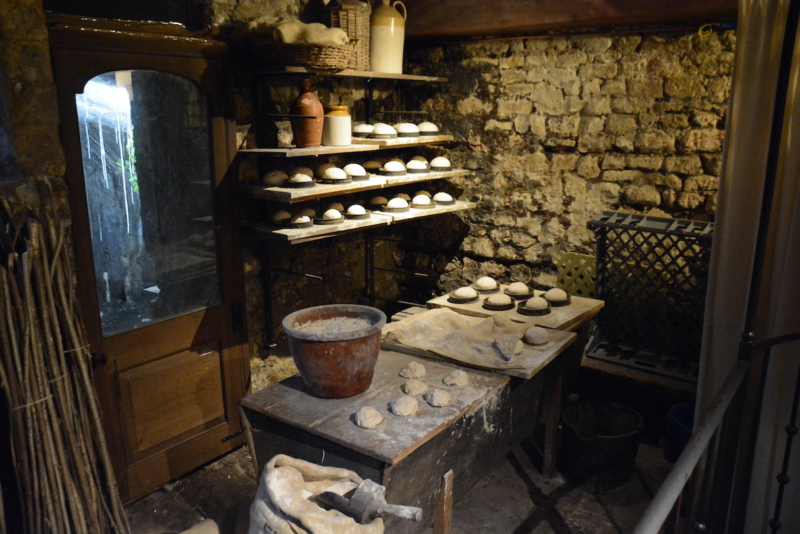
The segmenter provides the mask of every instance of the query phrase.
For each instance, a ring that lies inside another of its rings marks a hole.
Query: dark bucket
[[[282,326],[288,337],[290,351],[304,383],[306,392],[317,397],[332,398],[344,398],[364,392],[370,387],[381,341],[381,331],[386,322],[386,315],[378,309],[360,305],[336,304],[308,308],[294,312],[283,319]],[[312,333],[297,329],[304,324],[339,317],[345,317],[365,319],[369,322],[369,326],[356,330]]]
[[[635,463],[642,426],[642,417],[632,409],[615,403],[604,401],[584,401],[569,406],[562,411],[562,451],[559,455],[559,470],[570,484],[590,492],[597,493],[614,490],[626,484],[630,478],[635,468]]]
[[[691,436],[693,428],[695,404],[676,404],[671,407],[667,414],[667,424],[665,440],[664,455],[665,459],[670,462],[675,462],[682,452]]]

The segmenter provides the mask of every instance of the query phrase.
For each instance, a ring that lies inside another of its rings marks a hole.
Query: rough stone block
[[[626,155],[614,152],[608,152],[603,158],[602,168],[605,170],[619,170],[625,168],[626,160]]]
[[[594,97],[587,99],[581,114],[592,116],[605,115],[611,113],[610,99],[607,97]]]
[[[534,83],[514,83],[505,85],[503,89],[504,93],[510,96],[529,95],[533,94],[535,87]]]
[[[661,191],[662,202],[662,206],[666,208],[673,208],[675,204],[677,197],[677,192],[671,189],[665,189]]]
[[[585,178],[592,179],[599,177],[601,172],[600,168],[598,164],[599,160],[599,156],[595,155],[587,155],[580,158],[577,163],[576,170],[579,175]]]
[[[623,80],[608,80],[602,85],[601,90],[602,93],[609,96],[621,96],[625,95],[627,91],[626,82]]]
[[[579,49],[570,49],[558,54],[556,61],[556,63],[565,67],[576,67],[587,62],[588,57],[586,51]]]
[[[730,95],[730,89],[731,77],[718,77],[718,78],[711,80],[708,84],[707,94],[710,101],[717,103],[726,103]]]
[[[501,69],[506,69],[519,68],[524,66],[525,62],[525,56],[510,56],[508,57],[504,57],[499,59],[499,65]]]
[[[545,83],[538,83],[534,91],[533,98],[538,112],[553,115],[559,115],[564,113],[564,98],[562,90]]]
[[[564,113],[568,114],[580,112],[585,106],[585,101],[579,97],[574,95],[572,96],[567,96],[565,99],[564,109]]]
[[[625,188],[625,203],[631,205],[654,206],[659,206],[661,203],[661,196],[657,188],[651,185],[631,185]]]
[[[656,170],[660,168],[663,162],[663,157],[659,155],[631,154],[626,157],[626,166],[633,169],[652,170]]]
[[[513,244],[521,248],[527,248],[533,245],[537,242],[535,238],[526,232],[513,232],[510,239]]]
[[[547,119],[547,123],[548,131],[553,134],[570,137],[574,137],[578,135],[580,122],[580,116],[576,114],[574,115],[567,115],[555,117],[551,117]]]
[[[566,83],[571,82],[577,82],[579,81],[574,68],[553,67],[548,70],[546,81],[547,81],[554,86],[563,88]]]
[[[526,81],[531,82],[540,82],[546,79],[547,73],[547,69],[542,66],[532,66],[528,68],[525,78]]]
[[[661,115],[660,120],[661,126],[668,129],[684,129],[689,127],[689,122],[688,115],[679,113],[668,113]]]
[[[696,208],[702,204],[706,196],[697,193],[691,192],[681,192],[678,196],[677,203],[681,208],[686,209],[692,210]]]
[[[481,257],[491,258],[494,257],[495,249],[491,239],[488,237],[479,237],[469,236],[463,240],[461,248],[463,252]]]
[[[678,98],[696,98],[704,95],[705,91],[703,84],[703,78],[699,76],[694,76],[685,75],[667,78],[664,85],[664,91],[667,96]]]
[[[671,153],[675,151],[675,137],[667,132],[657,129],[649,129],[651,130],[640,131],[635,137],[634,143],[638,150],[645,153]]]
[[[516,260],[520,258],[516,250],[511,246],[505,245],[497,248],[496,258],[504,260]]]
[[[460,115],[466,115],[481,114],[490,112],[492,108],[492,104],[489,102],[485,102],[474,96],[470,96],[464,99],[463,99],[457,103],[457,109]]]
[[[489,119],[485,124],[484,129],[485,131],[498,130],[505,131],[509,131],[513,129],[513,123],[509,121],[498,121],[493,119]]]
[[[576,169],[577,163],[580,156],[574,153],[572,154],[554,154],[551,159],[551,170],[556,171],[572,171]]]
[[[721,174],[722,158],[722,154],[701,154],[701,158],[704,172],[711,175],[715,176],[719,176]]]
[[[676,156],[667,156],[664,161],[664,170],[669,173],[692,174],[698,174],[702,172],[702,165],[699,155],[695,154],[690,155]]]
[[[562,84],[562,88],[565,95],[572,96],[579,96],[581,91],[582,84],[578,78],[574,78],[567,81]]]
[[[601,89],[602,81],[596,78],[583,82],[582,91],[582,95],[585,100],[592,96],[600,93]]]
[[[546,116],[535,114],[529,116],[530,122],[530,128],[531,132],[535,135],[543,136],[547,135],[546,120]]]
[[[519,115],[514,118],[513,122],[515,131],[521,134],[523,134],[527,132],[530,126],[530,115]]]
[[[701,111],[694,111],[691,116],[691,121],[692,125],[702,128],[715,128],[720,119],[718,115],[714,113]]]
[[[611,110],[616,113],[631,114],[645,112],[651,109],[653,104],[652,100],[636,97],[629,97],[616,97],[611,100]]]
[[[638,170],[608,170],[603,172],[602,179],[607,182],[622,183],[638,181],[642,179],[643,173]]]
[[[592,78],[598,78],[605,79],[614,78],[617,74],[618,68],[617,64],[606,64],[593,63],[589,64],[586,64],[580,67],[579,74],[582,79],[586,80]]]
[[[604,203],[610,206],[619,205],[619,200],[622,188],[619,184],[608,182],[601,182],[596,184],[592,184],[590,189],[592,194],[600,199]]]
[[[627,136],[624,135],[615,137],[614,145],[617,149],[625,153],[632,153],[635,149],[633,141]]]
[[[632,97],[637,98],[641,98],[655,100],[663,97],[663,82],[661,78],[653,77],[649,77],[645,78],[631,79],[627,81],[627,94]]]
[[[580,135],[578,142],[578,150],[581,152],[607,152],[612,146],[615,138],[611,135],[603,132],[597,132],[584,135]]]
[[[696,176],[690,176],[684,184],[683,190],[688,192],[699,191],[717,191],[719,187],[719,181],[718,177],[707,175],[698,175]]]
[[[498,117],[505,118],[515,115],[522,114],[530,114],[533,108],[533,103],[528,100],[499,100],[497,104],[498,105],[497,110]]]
[[[724,134],[723,130],[709,129],[704,129],[700,130],[692,130],[683,134],[679,140],[678,147],[681,151],[690,152],[717,152],[721,151]]]
[[[581,117],[579,125],[579,134],[582,135],[599,132],[603,131],[605,121],[602,117],[594,116],[585,116]]]
[[[612,38],[604,36],[593,37],[575,36],[570,38],[575,44],[576,46],[590,54],[597,54],[605,52],[611,47],[614,41]]]
[[[521,69],[508,69],[500,72],[500,80],[501,84],[505,85],[523,82],[526,80],[526,72]]]
[[[643,181],[648,184],[655,186],[665,187],[679,192],[683,187],[683,183],[679,176],[674,174],[652,173],[648,173],[643,176]]]
[[[619,135],[633,132],[637,130],[637,123],[636,118],[632,115],[612,114],[607,116],[605,126],[605,130],[606,132]]]

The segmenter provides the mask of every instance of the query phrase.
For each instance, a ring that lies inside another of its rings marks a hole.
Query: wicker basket
[[[262,47],[258,54],[260,61],[267,64],[286,66],[299,66],[315,72],[336,72],[346,69],[353,56],[356,41],[343,46],[326,46],[299,44],[273,44]]]
[[[339,28],[346,32],[351,41],[356,42],[354,55],[347,66],[352,70],[370,71],[370,22],[371,8],[369,4],[358,0],[333,0],[328,7],[330,27]]]

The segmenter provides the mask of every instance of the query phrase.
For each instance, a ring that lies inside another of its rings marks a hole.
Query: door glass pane
[[[104,337],[214,305],[220,301],[216,238],[213,214],[213,181],[207,102],[199,87],[192,81],[176,75],[144,70],[110,72],[96,77],[86,84],[83,94],[76,95],[91,232],[94,267]]]

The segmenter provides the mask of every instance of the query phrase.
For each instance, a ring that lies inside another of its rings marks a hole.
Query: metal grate
[[[605,307],[599,315],[595,349],[602,345],[602,350],[589,351],[596,357],[607,360],[611,354],[637,355],[627,361],[649,361],[652,365],[664,358],[678,362],[678,367],[691,369],[690,374],[695,374],[699,358],[713,227],[713,223],[610,212],[603,212],[587,224],[595,232],[597,241],[597,298],[605,300]],[[642,365],[643,370],[648,370],[648,365]]]
[[[596,258],[592,256],[569,252],[564,254],[558,259],[557,274],[557,286],[571,295],[589,298],[594,298],[596,291]]]

